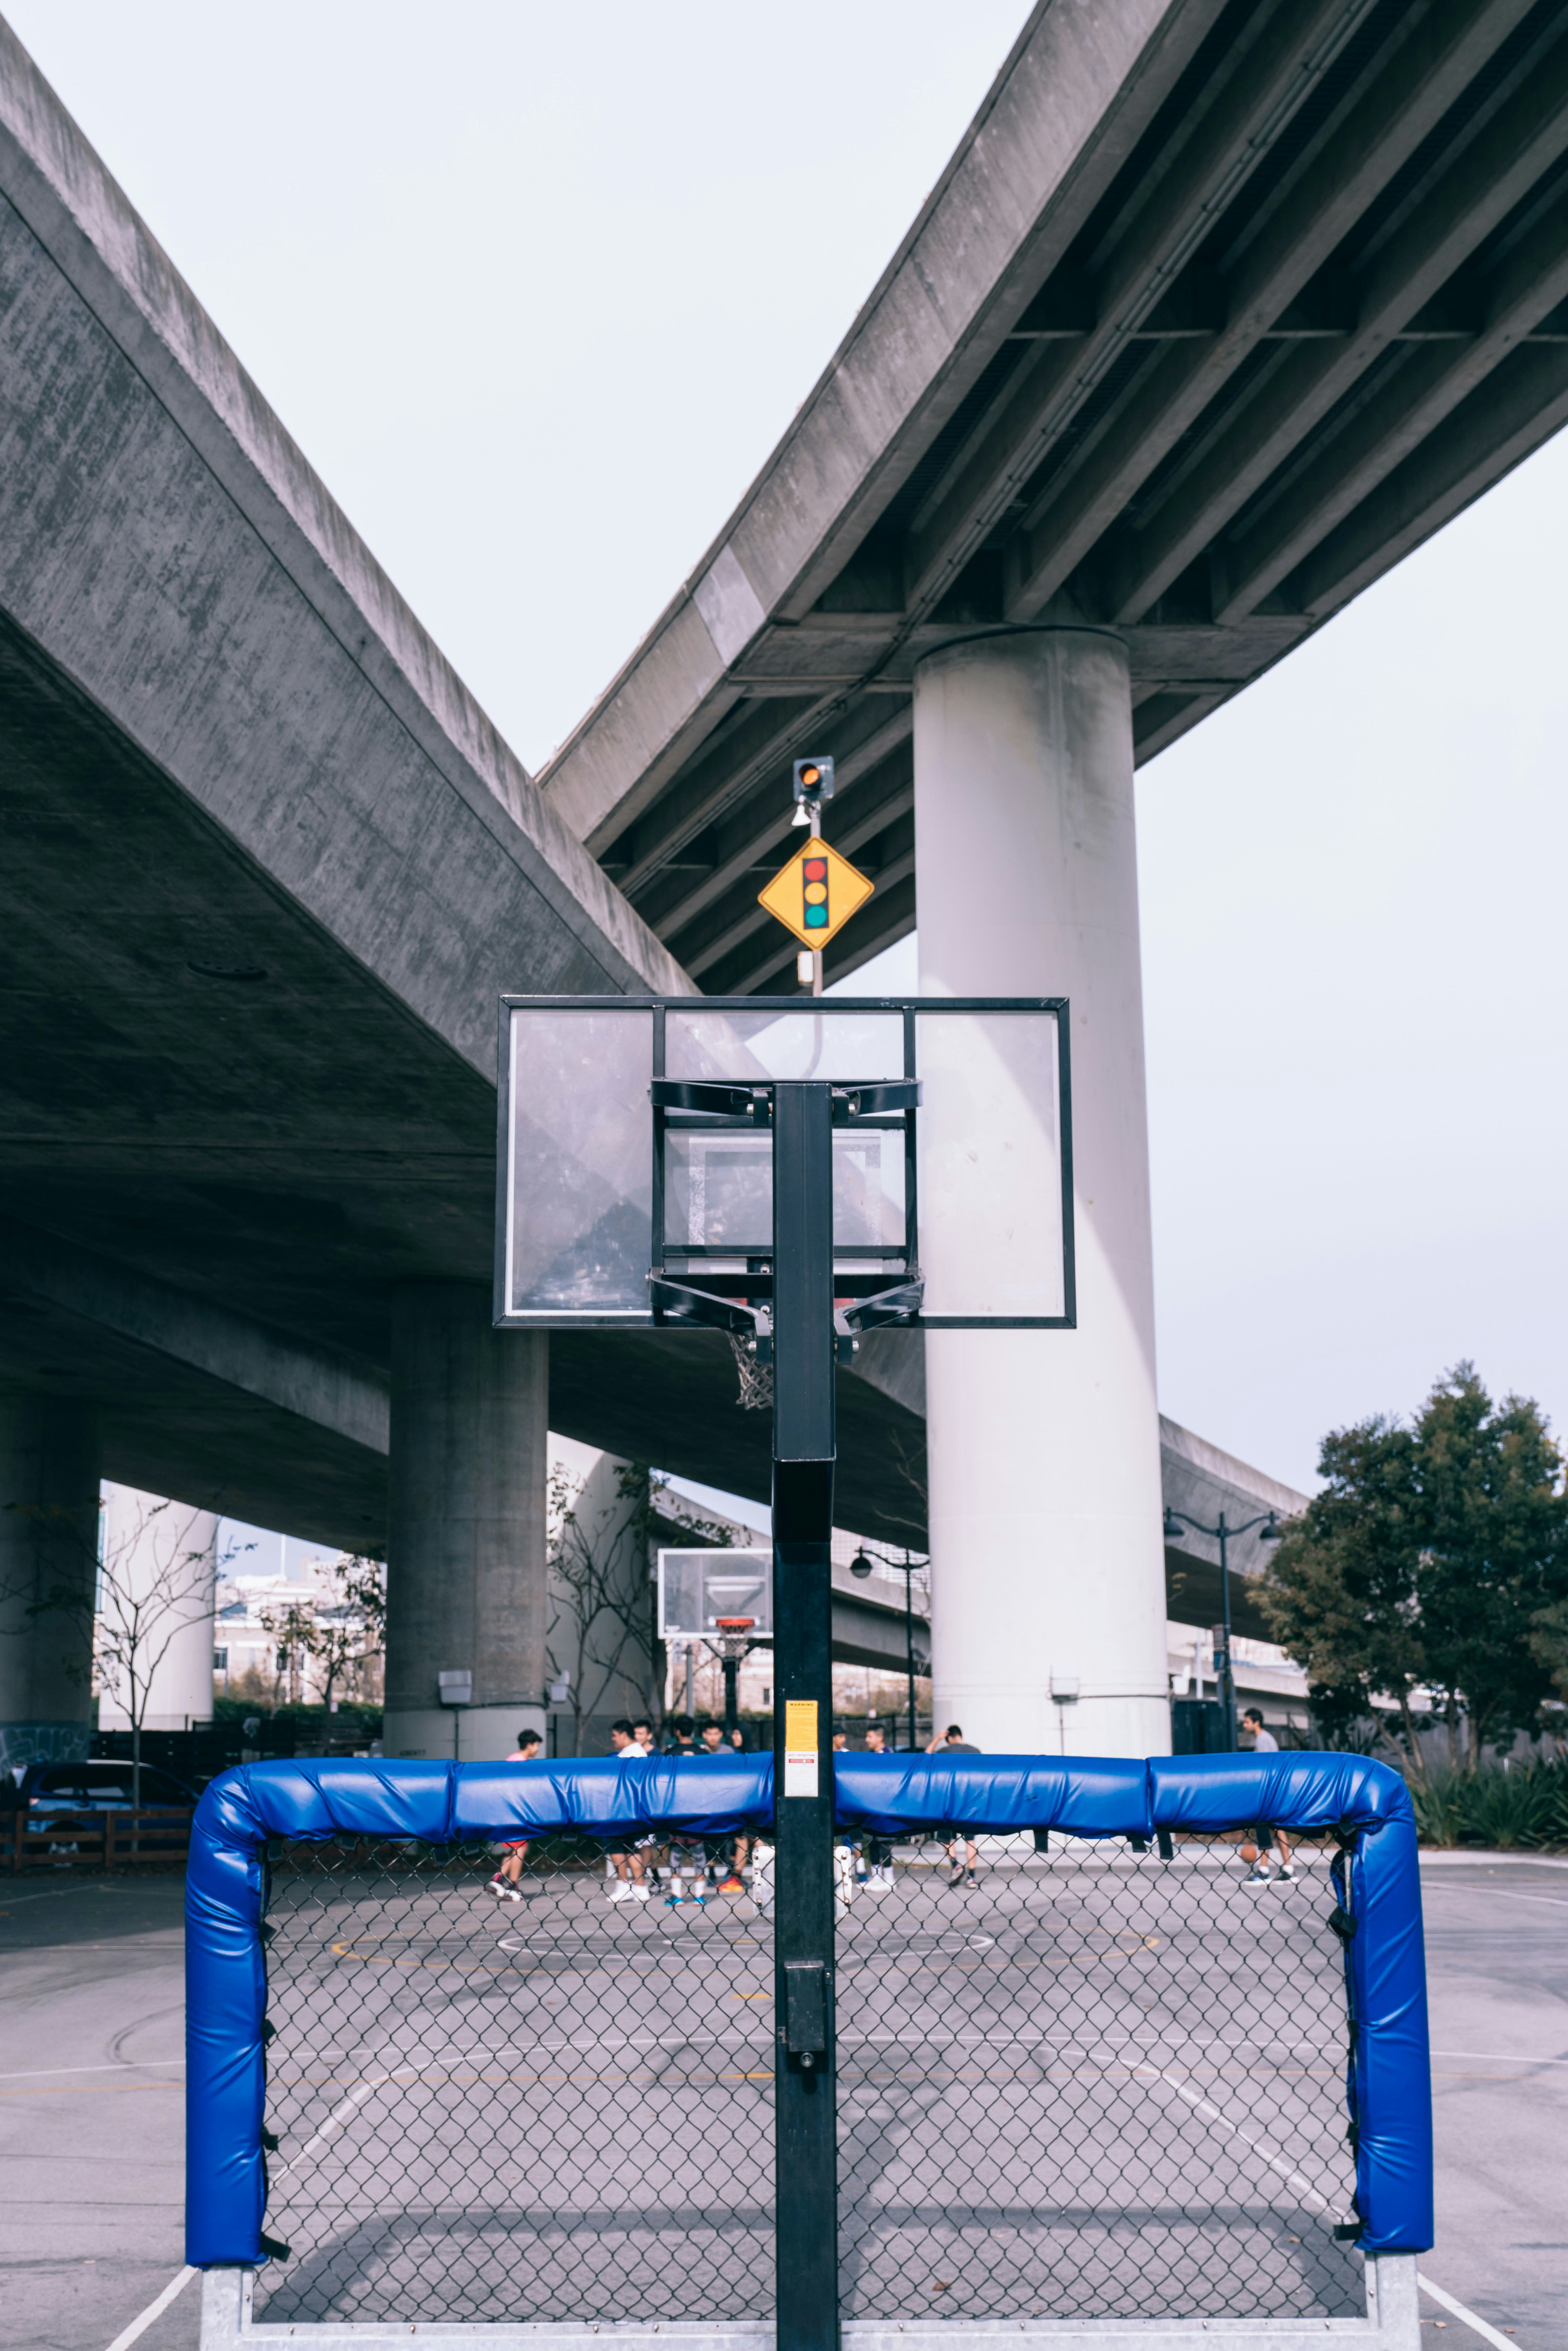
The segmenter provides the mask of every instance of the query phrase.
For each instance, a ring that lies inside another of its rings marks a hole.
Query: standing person
[[[638,1839],[638,1850],[643,1857],[647,1882],[654,1888],[661,1882],[661,1874],[656,1856],[660,1846],[660,1841],[656,1834],[649,1833]],[[658,1750],[652,1723],[646,1719],[633,1719],[632,1728],[633,1740],[649,1757],[657,1756]]]
[[[1265,1823],[1257,1823],[1239,1848],[1241,1855],[1251,1866],[1246,1884],[1252,1887],[1270,1883],[1268,1857],[1270,1845],[1277,1846],[1281,1862],[1274,1875],[1275,1882],[1291,1882],[1295,1877],[1291,1848],[1283,1833]],[[1253,1732],[1253,1751],[1260,1753],[1278,1753],[1278,1740],[1266,1728],[1261,1711],[1255,1707],[1248,1708],[1242,1716],[1243,1728]]]
[[[642,1856],[629,1831],[624,1831],[606,1847],[616,1875],[608,1897],[612,1902],[650,1899]],[[634,1736],[634,1727],[629,1719],[620,1719],[611,1728],[612,1749],[622,1764],[644,1760],[648,1751]]]
[[[489,1882],[488,1890],[499,1899],[521,1901],[520,1878],[529,1847],[529,1839],[501,1841],[505,1858]],[[509,1762],[528,1762],[540,1760],[543,1749],[542,1734],[527,1728],[518,1730],[517,1748],[505,1760]]]
[[[692,1717],[683,1713],[667,1719],[667,1729],[670,1734],[665,1751],[668,1756],[692,1755],[696,1752],[695,1724]]]
[[[949,1884],[951,1887],[977,1888],[977,1847],[975,1830],[962,1824],[946,1824],[939,1833],[945,1842],[946,1858],[950,1870]],[[980,1753],[980,1749],[965,1740],[960,1726],[952,1723],[940,1738],[934,1737],[927,1749],[926,1753]],[[967,1851],[967,1877],[964,1865],[956,1858],[960,1842]]]
[[[732,1750],[739,1754],[750,1751],[746,1731],[738,1723],[728,1735],[728,1743]]]
[[[741,1875],[749,1849],[749,1840],[740,1834],[730,1839],[713,1837],[705,1839],[705,1851],[710,1874],[716,1882],[721,1868],[727,1870],[716,1890],[727,1894],[744,1894],[746,1887]],[[727,1740],[722,1724],[710,1721],[703,1725],[700,1753],[706,1757],[728,1757],[736,1751]]]
[[[871,1834],[865,1843],[866,1884],[869,1892],[880,1893],[893,1890],[893,1844],[889,1839]],[[865,1752],[879,1756],[887,1752],[884,1732],[879,1724],[868,1726],[865,1737]]]

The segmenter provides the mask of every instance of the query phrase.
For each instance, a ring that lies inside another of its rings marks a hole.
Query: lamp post
[[[1224,1512],[1219,1512],[1217,1525],[1209,1528],[1187,1514],[1166,1506],[1163,1533],[1167,1541],[1179,1540],[1185,1528],[1218,1542],[1219,1555],[1222,1623],[1215,1631],[1219,1636],[1216,1648],[1216,1667],[1225,1723],[1224,1751],[1234,1751],[1236,1740],[1235,1687],[1231,1656],[1231,1620],[1228,1555],[1228,1541],[1259,1526],[1263,1530],[1260,1540],[1267,1542],[1281,1540],[1276,1513],[1272,1509],[1234,1527],[1228,1524]]]
[[[915,1752],[918,1747],[911,1580],[914,1573],[929,1566],[929,1561],[912,1562],[907,1550],[903,1562],[884,1559],[881,1563],[903,1573],[905,1579],[905,1622],[908,1727],[910,1752]],[[870,1577],[875,1563],[862,1547],[851,1563],[851,1573],[863,1582]]]

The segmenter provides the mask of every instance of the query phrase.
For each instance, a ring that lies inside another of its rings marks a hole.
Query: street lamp
[[[1223,1511],[1219,1512],[1217,1525],[1209,1528],[1189,1515],[1174,1510],[1167,1504],[1165,1510],[1164,1533],[1166,1541],[1180,1541],[1185,1528],[1218,1542],[1222,1611],[1222,1624],[1213,1629],[1216,1635],[1216,1674],[1219,1682],[1225,1725],[1224,1751],[1234,1751],[1236,1736],[1236,1697],[1231,1656],[1231,1620],[1228,1555],[1228,1540],[1249,1531],[1254,1527],[1261,1528],[1260,1541],[1272,1542],[1281,1539],[1276,1513],[1272,1509],[1234,1527],[1228,1524]]]
[[[903,1573],[905,1579],[905,1612],[907,1696],[909,1747],[911,1752],[916,1751],[918,1746],[911,1580],[914,1573],[929,1566],[929,1561],[912,1562],[906,1550],[904,1562],[885,1559],[880,1563]],[[851,1564],[851,1573],[862,1582],[870,1578],[875,1563],[862,1546]]]

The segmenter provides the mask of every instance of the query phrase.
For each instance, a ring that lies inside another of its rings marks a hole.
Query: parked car
[[[96,1761],[68,1763],[36,1762],[25,1767],[19,1777],[19,1803],[28,1811],[30,1827],[47,1827],[57,1818],[110,1811],[130,1811],[133,1802],[133,1772],[130,1761]],[[151,1811],[174,1807],[192,1808],[199,1802],[196,1791],[162,1768],[144,1763],[141,1770],[140,1810]]]

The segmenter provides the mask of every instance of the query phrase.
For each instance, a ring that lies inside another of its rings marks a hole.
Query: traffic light
[[[820,801],[832,798],[834,784],[834,760],[831,758],[800,758],[793,763],[793,797],[798,801]]]

